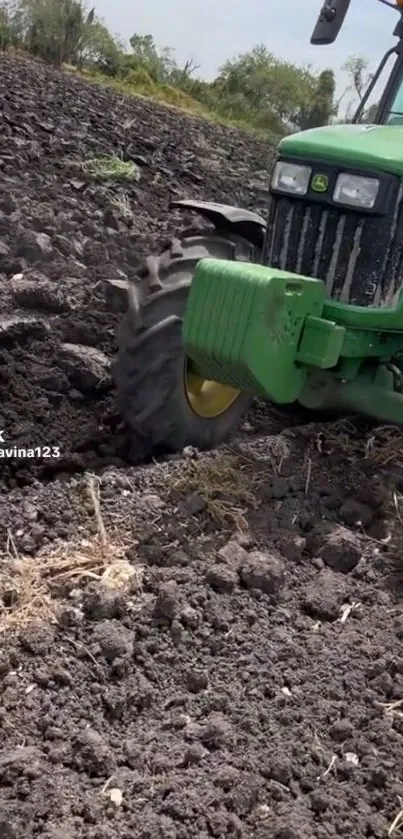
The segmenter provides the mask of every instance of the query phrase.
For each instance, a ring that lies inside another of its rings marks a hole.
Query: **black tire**
[[[181,339],[181,327],[189,291],[197,263],[206,257],[258,262],[260,257],[251,244],[240,238],[207,233],[172,241],[170,247],[158,257],[149,259],[141,280],[152,289],[159,285],[159,289],[150,293],[139,310],[136,306],[136,293],[129,294],[129,308],[119,334],[119,351],[114,373],[118,394],[119,409],[128,428],[141,437],[148,454],[160,449],[170,452],[177,452],[190,445],[202,450],[213,448],[228,439],[234,432],[253,401],[251,396],[242,393],[224,413],[213,419],[204,419],[194,413],[188,401],[184,384],[184,371],[185,359]]]

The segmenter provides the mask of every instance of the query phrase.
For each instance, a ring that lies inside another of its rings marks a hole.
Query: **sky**
[[[332,67],[337,75],[339,95],[345,86],[345,79],[339,70],[349,55],[359,55],[368,58],[371,69],[375,69],[382,55],[394,42],[392,34],[398,14],[375,0],[352,0],[350,10],[336,43],[328,47],[314,47],[310,45],[310,36],[323,0],[96,0],[96,11],[113,33],[127,40],[135,32],[142,34],[152,34],[157,45],[173,47],[178,62],[184,62],[189,58],[194,59],[200,67],[198,74],[209,80],[213,78],[219,66],[227,59],[249,50],[257,44],[264,43],[268,49],[278,57],[300,64],[310,64],[316,68]]]

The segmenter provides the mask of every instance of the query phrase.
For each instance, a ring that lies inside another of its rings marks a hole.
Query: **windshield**
[[[402,77],[397,91],[388,113],[385,120],[386,124],[391,125],[403,125],[403,77]]]

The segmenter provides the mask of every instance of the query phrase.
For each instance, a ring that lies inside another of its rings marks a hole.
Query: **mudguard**
[[[266,223],[264,219],[256,213],[237,207],[218,203],[184,199],[171,202],[171,208],[180,208],[195,212],[203,217],[214,225],[216,229],[225,232],[231,231],[244,238],[260,250],[263,246]]]

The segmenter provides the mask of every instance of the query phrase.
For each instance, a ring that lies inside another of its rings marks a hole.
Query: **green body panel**
[[[288,157],[293,157],[322,160],[327,163],[336,162],[348,167],[381,169],[379,170],[403,177],[403,126],[373,126],[351,125],[335,125],[310,130],[287,137],[279,143],[279,154]]]
[[[204,258],[198,265],[189,295],[188,304],[183,323],[183,338],[185,351],[197,372],[205,378],[223,383],[279,404],[297,401],[310,408],[346,410],[369,415],[381,421],[403,422],[403,294],[395,309],[381,310],[346,305],[327,301],[325,284],[321,281],[258,265]]]

